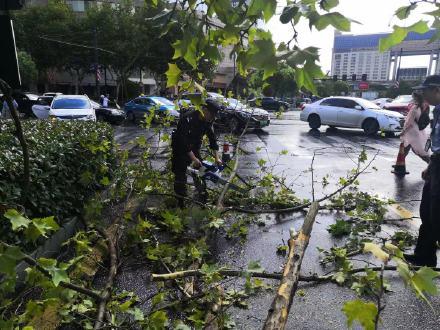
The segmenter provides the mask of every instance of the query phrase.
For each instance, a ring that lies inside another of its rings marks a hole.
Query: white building
[[[334,38],[331,73],[341,79],[342,75],[346,74],[349,81],[352,75],[356,74],[358,79],[363,74],[367,74],[368,80],[373,81],[382,82],[396,79],[399,57],[403,56],[424,55],[430,55],[430,59],[427,74],[438,73],[440,69],[440,65],[438,65],[438,58],[439,48],[436,42],[429,44],[428,41],[436,31],[432,30],[424,34],[409,33],[406,39],[400,44],[385,52],[379,52],[378,48],[380,39],[386,37],[388,33],[367,34],[361,35],[343,34],[336,32]]]

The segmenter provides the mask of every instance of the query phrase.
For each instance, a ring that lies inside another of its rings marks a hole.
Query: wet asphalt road
[[[240,159],[239,175],[248,176],[258,175],[259,167],[257,163],[260,158],[266,160],[266,166],[272,166],[274,172],[285,175],[299,197],[312,199],[310,166],[314,154],[315,197],[318,198],[333,191],[338,180],[356,166],[357,157],[363,147],[367,151],[368,161],[375,157],[372,167],[359,177],[360,189],[387,198],[392,198],[398,201],[420,200],[423,183],[419,175],[426,165],[418,157],[411,153],[407,158],[407,170],[411,173],[404,178],[396,178],[391,172],[391,166],[395,161],[400,141],[398,137],[366,137],[361,130],[338,129],[329,131],[326,127],[321,127],[320,132],[311,131],[306,123],[299,121],[299,112],[288,112],[280,119],[273,119],[271,125],[263,130],[250,132],[244,136],[243,148],[246,152]],[[258,259],[267,272],[278,271],[282,269],[285,258],[276,254],[277,246],[288,240],[290,227],[299,230],[305,215],[298,213],[281,217],[263,214],[262,219],[266,225],[262,227],[251,225],[247,240],[244,244],[218,237],[213,247],[215,262],[235,268],[246,268],[249,261]],[[287,325],[287,329],[343,329],[347,327],[345,317],[341,311],[343,303],[356,297],[353,291],[330,284],[308,285],[300,284],[298,289],[303,291],[303,297],[295,296]],[[436,314],[424,303],[417,299],[414,293],[405,288],[397,274],[389,273],[386,276],[390,283],[392,292],[387,294],[385,299],[386,307],[383,313],[380,329],[439,329],[440,298],[432,298],[432,304]],[[302,274],[313,273],[323,274],[332,269],[323,269],[319,262],[318,246],[328,249],[337,243],[343,245],[343,241],[332,239],[326,229],[340,214],[324,211],[317,216],[309,246],[306,252],[302,267]],[[238,329],[257,329],[262,327],[275,291],[265,291],[248,299],[249,309],[232,308],[232,313]],[[131,126],[115,128],[116,141],[122,144],[122,148],[130,148],[129,141],[137,136],[145,134],[143,130]],[[399,225],[416,233],[420,220],[414,219]],[[418,202],[406,202],[400,204],[418,217]],[[400,228],[390,225],[384,225],[381,235],[387,236]],[[328,174],[330,184],[324,188],[321,184],[322,178]],[[140,288],[137,293],[145,296],[152,292],[143,292]],[[135,282],[140,273],[134,276],[126,274]],[[238,279],[231,284],[239,286],[242,280]],[[389,213],[389,217],[396,218],[397,214]],[[266,281],[276,287],[277,282]],[[288,151],[286,155],[279,155],[284,150]],[[364,265],[359,260],[357,266]]]

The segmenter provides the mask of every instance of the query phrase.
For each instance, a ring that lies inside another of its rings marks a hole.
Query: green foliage
[[[354,321],[358,321],[362,326],[366,330],[371,330],[375,329],[375,319],[378,312],[377,307],[374,303],[370,302],[365,302],[359,299],[354,300],[346,302],[342,309],[347,318],[347,323],[348,327],[352,328]]]
[[[31,182],[26,194],[29,198],[23,200],[23,193],[18,183],[23,172],[21,148],[17,139],[12,138],[13,124],[4,122],[0,126],[0,164],[0,206],[13,208],[17,205],[25,206],[26,216],[35,217],[53,215],[60,220],[80,214],[85,202],[95,190],[102,186],[101,180],[110,177],[114,162],[112,129],[106,124],[80,121],[60,122],[40,121],[22,122],[29,147]],[[34,222],[36,232],[41,232],[48,223],[48,219]],[[7,232],[9,227],[2,225],[0,231]],[[19,225],[17,218],[12,225]]]
[[[352,224],[348,222],[341,219],[337,219],[335,224],[329,225],[329,226],[327,230],[333,237],[341,237],[347,235],[351,233]]]
[[[38,71],[35,63],[31,56],[26,52],[24,51],[19,51],[18,50],[17,55],[19,66],[21,80],[23,85],[28,87],[37,80],[38,75]]]
[[[348,83],[344,81],[335,81],[337,82],[326,80],[328,81],[324,81],[317,83],[317,94],[321,97],[347,95],[350,90],[350,87]]]

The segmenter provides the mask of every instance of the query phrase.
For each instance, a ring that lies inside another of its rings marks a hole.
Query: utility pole
[[[95,27],[94,30],[94,49],[95,69],[95,83],[96,87],[95,92],[95,97],[98,98],[100,94],[100,90],[99,79],[100,81],[99,75],[98,52],[97,31],[97,27]]]
[[[19,70],[15,40],[13,24],[9,14],[9,10],[21,10],[25,1],[19,0],[0,0],[0,32],[0,45],[2,45],[2,59],[0,62],[0,77],[8,83],[13,88],[21,88],[21,80]]]

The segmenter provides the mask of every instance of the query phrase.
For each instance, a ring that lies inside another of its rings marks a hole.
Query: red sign
[[[359,82],[359,85],[358,86],[360,90],[368,90],[369,88],[369,83],[367,82]]]

